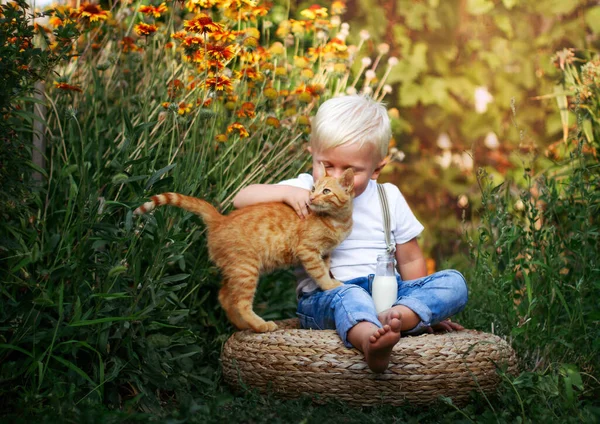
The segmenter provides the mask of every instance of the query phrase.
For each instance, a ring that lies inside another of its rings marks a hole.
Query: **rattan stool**
[[[248,330],[235,332],[225,343],[221,356],[224,379],[233,389],[245,385],[257,389],[262,393],[272,393],[277,397],[290,398],[309,395],[316,401],[339,400],[356,405],[392,404],[397,405],[408,403],[415,405],[427,404],[443,396],[451,398],[456,405],[468,402],[470,392],[474,390],[488,394],[494,391],[500,379],[496,371],[497,366],[505,367],[510,374],[516,373],[517,365],[515,353],[506,341],[495,335],[471,330],[441,334],[426,334],[414,337],[403,337],[394,348],[389,368],[383,374],[376,374],[369,370],[360,351],[345,347],[334,330],[304,330],[298,328],[298,319],[278,321],[279,329],[269,333],[254,333]]]

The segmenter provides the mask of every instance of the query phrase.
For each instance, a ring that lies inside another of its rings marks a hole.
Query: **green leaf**
[[[147,175],[139,175],[128,177],[126,174],[120,173],[112,177],[112,183],[117,184],[124,184],[141,180],[145,179],[149,176]]]
[[[0,343],[0,349],[7,349],[17,351],[22,353],[32,358],[33,358],[33,354],[26,350],[20,347],[10,344],[6,344]]]
[[[25,165],[38,172],[43,176],[48,179],[48,175],[45,169],[41,167],[30,161],[25,161]]]
[[[119,317],[109,317],[91,320],[87,320],[70,323],[69,326],[76,327],[94,325],[101,324],[109,322],[126,321],[132,321],[140,319],[136,316],[131,316],[123,317],[117,316]]]
[[[514,34],[512,23],[510,17],[506,15],[502,14],[498,14],[493,17],[495,22],[499,29],[501,29],[506,35],[509,39],[513,38]]]
[[[596,6],[588,10],[585,14],[585,21],[595,35],[600,33],[600,6]]]
[[[107,300],[121,299],[126,298],[128,298],[133,297],[124,292],[119,292],[121,293],[100,293],[89,296],[92,298],[96,298],[94,297],[101,298]]]
[[[593,143],[593,125],[591,121],[589,120],[584,120],[582,125],[583,129],[582,127],[583,132],[587,139],[589,143]]]
[[[145,187],[145,191],[146,190],[150,189],[155,182],[159,180],[160,177],[164,174],[168,172],[176,166],[176,162],[172,164],[167,166],[155,172],[150,178],[147,183]]]
[[[421,89],[419,85],[414,83],[406,83],[402,84],[399,95],[400,105],[406,107],[415,106],[419,102],[421,93]]]
[[[185,279],[189,277],[191,275],[189,274],[176,274],[176,275],[164,277],[157,282],[162,283],[170,283],[180,281]]]
[[[11,269],[11,273],[13,273],[21,269],[31,263],[32,259],[31,255],[27,255],[29,256],[24,257],[18,264]]]
[[[61,171],[61,176],[64,177],[70,175],[78,169],[78,165],[72,164],[74,165],[69,165],[64,167]]]
[[[467,0],[467,10],[469,14],[476,15],[481,15],[490,12],[494,7],[494,3],[489,0]]]
[[[96,386],[96,383],[82,370],[74,364],[73,363],[62,358],[54,355],[52,355],[52,358],[64,365],[75,372],[94,386]]]
[[[127,269],[128,268],[123,265],[118,265],[111,268],[111,269],[108,273],[108,277],[112,277],[124,273]]]
[[[554,87],[554,91],[556,93],[556,99],[560,113],[561,120],[563,131],[563,140],[566,141],[568,137],[569,129],[569,113],[567,96],[565,94],[557,94],[564,90],[558,85]]]

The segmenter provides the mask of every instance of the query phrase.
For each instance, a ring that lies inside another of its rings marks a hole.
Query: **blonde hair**
[[[378,156],[377,160],[381,160],[387,155],[389,142],[391,138],[391,128],[387,110],[383,104],[363,95],[350,95],[330,99],[324,102],[319,108],[311,123],[311,134],[310,143],[312,148],[317,151],[322,151],[342,145],[357,143],[362,147],[366,143],[374,144]]]

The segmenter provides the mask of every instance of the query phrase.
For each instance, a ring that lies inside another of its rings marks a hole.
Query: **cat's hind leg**
[[[259,272],[258,267],[250,264],[240,263],[236,263],[236,270],[230,270],[227,277],[230,283],[229,290],[229,294],[230,310],[234,311],[239,317],[243,321],[254,331],[260,333],[273,331],[277,329],[277,325],[272,321],[265,321],[253,311],[253,302],[258,282]]]
[[[243,320],[235,308],[231,304],[229,283],[226,279],[222,281],[222,286],[219,292],[218,298],[220,303],[224,310],[230,322],[236,327],[241,330],[250,328],[249,324]]]

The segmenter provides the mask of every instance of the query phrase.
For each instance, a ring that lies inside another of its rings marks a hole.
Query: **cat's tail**
[[[218,221],[222,216],[213,205],[201,199],[197,198],[170,192],[152,196],[150,201],[143,204],[134,211],[134,215],[140,215],[154,210],[156,206],[167,205],[172,205],[191,212],[201,216],[206,225],[209,227],[214,223]]]

